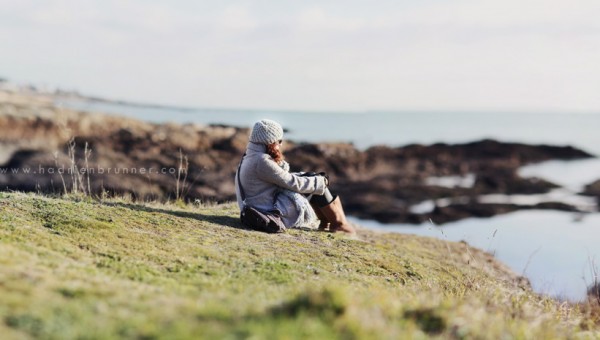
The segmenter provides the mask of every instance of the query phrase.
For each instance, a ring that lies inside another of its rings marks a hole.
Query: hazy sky
[[[600,0],[517,0],[325,1],[274,0],[258,1],[42,0],[0,0],[0,76],[16,81],[53,85],[111,98],[202,107],[313,110],[388,110],[577,111],[600,112]]]

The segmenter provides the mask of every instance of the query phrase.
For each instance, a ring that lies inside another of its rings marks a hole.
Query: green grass
[[[575,336],[599,336],[594,325],[577,309],[537,295],[513,282],[506,270],[489,256],[467,245],[408,235],[360,231],[360,240],[309,230],[291,230],[285,234],[272,235],[242,229],[235,204],[206,206],[146,204],[140,205],[118,200],[98,202],[89,199],[44,197],[31,194],[0,193],[0,333],[3,338],[83,339],[138,338],[150,339],[241,338],[345,338],[567,338]]]

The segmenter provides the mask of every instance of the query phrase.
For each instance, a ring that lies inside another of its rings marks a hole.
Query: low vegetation
[[[582,309],[534,294],[525,283],[488,255],[463,243],[455,243],[409,235],[380,233],[360,230],[358,240],[311,230],[291,230],[285,234],[272,235],[243,229],[238,221],[238,208],[234,205],[137,204],[117,199],[95,201],[88,197],[51,198],[32,194],[0,193],[0,333],[3,339],[38,338],[51,339],[158,338],[171,339],[202,338],[431,338],[592,338],[600,336],[590,310]]]

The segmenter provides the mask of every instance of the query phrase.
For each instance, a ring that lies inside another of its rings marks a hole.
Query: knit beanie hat
[[[254,126],[250,136],[250,142],[267,145],[271,144],[283,139],[283,130],[282,126],[278,123],[274,121],[266,119],[262,119],[254,124]]]

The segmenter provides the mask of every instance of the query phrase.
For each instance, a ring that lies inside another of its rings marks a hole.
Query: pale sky
[[[374,110],[563,111],[600,112],[600,0],[518,0],[328,1],[273,0],[269,1],[101,0],[0,0],[0,76],[15,81],[49,85],[115,99],[199,107],[267,109],[357,111]]]

